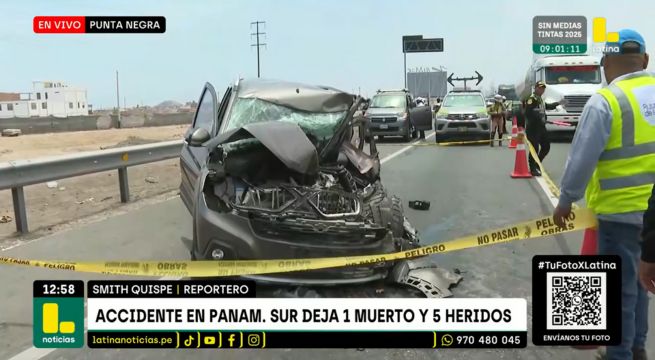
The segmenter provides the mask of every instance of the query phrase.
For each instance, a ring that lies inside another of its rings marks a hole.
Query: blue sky
[[[32,1],[3,1],[0,5],[0,67],[2,71],[0,91],[29,91],[33,80],[59,80],[88,88],[90,102],[97,108],[115,106],[115,70],[120,72],[121,103],[124,96],[129,107],[138,104],[153,105],[168,99],[180,101],[197,100],[205,81],[212,82],[221,95],[226,86],[238,77],[256,77],[256,51],[251,47],[250,22],[257,20],[267,21],[265,27],[267,48],[261,50],[262,76],[335,86],[344,90],[370,94],[379,88],[403,86],[403,58],[400,37],[407,34],[422,34],[426,37],[444,37],[444,53],[408,54],[407,67],[444,66],[456,76],[472,76],[477,69],[485,78],[480,87],[517,82],[522,78],[532,58],[532,18],[537,15],[582,15],[588,18],[606,17],[609,32],[624,27],[636,28],[645,37],[650,51],[655,43],[655,24],[652,20],[655,4],[652,0],[624,1],[616,8],[617,1],[581,0],[554,0],[532,1],[508,0],[485,1],[343,0],[270,0],[226,1],[182,0]],[[166,34],[131,35],[119,34],[33,34],[32,17],[48,15],[144,15],[167,17]]]

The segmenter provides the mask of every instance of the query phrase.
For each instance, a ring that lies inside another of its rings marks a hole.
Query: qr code
[[[606,273],[586,273],[550,272],[547,275],[547,330],[606,330]]]

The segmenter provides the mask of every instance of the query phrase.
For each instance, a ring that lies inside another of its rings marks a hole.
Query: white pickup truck
[[[603,86],[603,75],[600,64],[600,59],[587,55],[558,55],[556,56],[546,56],[534,60],[523,81],[516,86],[520,99],[524,99],[531,94],[537,81],[544,81],[547,86],[542,97],[546,103],[558,102],[563,98],[567,101],[555,109],[546,111],[548,123],[546,128],[550,131],[565,131],[574,132],[577,126],[581,112],[588,99]],[[549,122],[567,123],[571,126],[557,125]]]

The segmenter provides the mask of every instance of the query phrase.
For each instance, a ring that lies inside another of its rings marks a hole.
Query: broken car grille
[[[279,220],[257,217],[250,220],[253,231],[256,235],[268,238],[281,240],[286,242],[301,243],[310,246],[360,246],[368,244],[374,244],[388,234],[387,229],[373,226],[359,222],[351,222],[340,220],[330,221],[299,219],[291,219]]]
[[[295,216],[317,219],[332,219],[360,215],[360,201],[355,195],[341,191],[290,186],[284,186],[277,188],[252,188],[247,191],[240,205],[235,205],[236,209],[258,212],[282,217]]]

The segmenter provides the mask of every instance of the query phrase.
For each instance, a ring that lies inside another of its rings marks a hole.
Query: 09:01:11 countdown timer
[[[533,51],[538,54],[582,54],[586,53],[587,49],[587,45],[585,44],[533,44]]]

